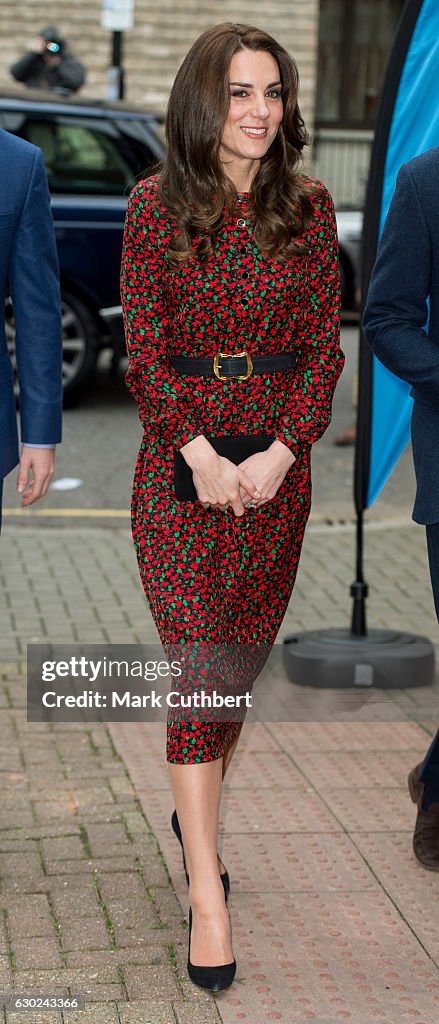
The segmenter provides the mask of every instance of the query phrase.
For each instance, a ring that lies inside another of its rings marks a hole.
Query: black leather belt
[[[256,356],[251,358],[249,353],[245,350],[239,353],[231,354],[218,352],[212,357],[194,357],[178,356],[171,358],[171,363],[178,374],[213,377],[223,380],[233,377],[242,380],[247,379],[253,374],[263,374],[293,369],[296,365],[296,352],[286,352],[265,356]]]

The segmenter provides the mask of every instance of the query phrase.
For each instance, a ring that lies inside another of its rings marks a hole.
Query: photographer
[[[40,33],[29,45],[29,51],[11,66],[10,73],[18,81],[23,82],[28,88],[46,88],[61,94],[69,94],[77,91],[83,84],[85,80],[85,70],[83,65],[74,58],[55,26],[50,25],[43,28]]]

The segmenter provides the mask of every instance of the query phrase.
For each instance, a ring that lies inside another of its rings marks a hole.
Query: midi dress
[[[324,186],[303,175],[313,206],[312,219],[302,238],[304,252],[282,262],[261,252],[254,239],[255,209],[251,193],[239,193],[233,214],[226,217],[211,256],[203,262],[195,250],[189,262],[175,269],[165,252],[176,229],[157,196],[157,175],[139,182],[129,196],[123,243],[121,290],[129,364],[125,382],[135,398],[144,432],[135,468],[132,498],[132,532],[142,584],[163,646],[197,643],[227,645],[273,645],[293,590],[311,499],[310,449],[330,423],[333,393],[345,359],[340,347],[340,293],[337,232],[332,198]],[[200,435],[273,433],[296,457],[274,499],[237,517],[231,509],[204,508],[201,502],[177,501],[174,488],[174,451]],[[239,734],[242,723],[168,716],[166,754],[169,763],[205,762],[221,757]],[[252,356],[294,351],[298,360],[295,369],[252,375],[245,380],[176,374],[171,362],[172,356],[213,356],[217,350],[233,354],[246,349]]]

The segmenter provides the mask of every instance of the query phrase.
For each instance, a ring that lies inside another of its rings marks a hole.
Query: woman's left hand
[[[240,467],[248,472],[261,494],[261,498],[256,501],[241,486],[240,490],[243,503],[246,507],[259,507],[275,497],[289,469],[296,461],[295,457],[289,448],[276,438],[267,450],[256,453],[240,463]]]

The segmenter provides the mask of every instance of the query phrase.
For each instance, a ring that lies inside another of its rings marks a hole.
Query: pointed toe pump
[[[184,869],[187,882],[189,886],[189,876],[186,867],[185,856],[180,827],[176,810],[174,810],[171,819],[171,826],[182,848],[183,864]],[[228,872],[226,871],[220,875],[221,880],[224,890],[225,900],[227,901],[230,890],[230,881]]]
[[[208,989],[213,992],[217,992],[230,987],[234,979],[236,971],[236,962],[235,958],[231,963],[215,966],[202,966],[192,964],[190,958],[190,947],[192,924],[192,911],[189,907],[189,940],[187,968],[189,977],[193,983],[201,987]]]

